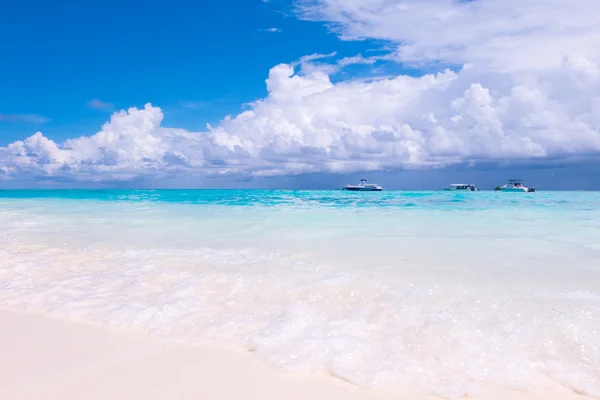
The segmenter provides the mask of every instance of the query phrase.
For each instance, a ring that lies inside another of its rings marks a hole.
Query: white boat
[[[447,187],[443,190],[450,191],[477,191],[479,190],[475,185],[471,184],[452,184]]]
[[[380,185],[367,183],[367,179],[363,178],[358,185],[352,185],[348,184],[343,188],[344,190],[355,191],[381,191],[384,189]]]
[[[523,186],[522,181],[517,179],[511,179],[513,180],[509,180],[507,184],[500,186],[499,189],[503,192],[535,192],[536,189],[533,187],[529,187]]]

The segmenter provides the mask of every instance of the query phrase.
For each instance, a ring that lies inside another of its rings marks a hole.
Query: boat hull
[[[344,190],[353,191],[381,191],[384,189],[382,188],[369,188],[351,187],[345,187]]]
[[[500,190],[503,192],[519,192],[524,193],[531,192],[535,192],[535,188],[527,188],[524,187],[520,188],[501,188]]]

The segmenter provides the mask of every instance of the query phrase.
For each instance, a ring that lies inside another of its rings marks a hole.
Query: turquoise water
[[[142,328],[157,336],[194,343],[210,342],[254,348],[257,355],[281,370],[327,370],[363,386],[395,391],[410,384],[424,392],[457,399],[463,392],[485,395],[488,386],[523,389],[536,388],[547,377],[583,393],[600,396],[600,192],[475,193],[386,191],[375,193],[356,193],[340,191],[130,190],[0,191],[0,306],[44,311],[118,326]]]
[[[296,205],[332,207],[412,207],[438,210],[442,209],[461,210],[519,207],[536,208],[555,208],[559,210],[582,210],[595,211],[600,208],[600,192],[547,192],[525,193],[505,193],[490,191],[483,191],[470,193],[439,191],[415,191],[349,192],[341,190],[325,191],[257,190],[0,190],[0,199],[48,199],[145,202],[184,204],[242,206],[263,206]]]

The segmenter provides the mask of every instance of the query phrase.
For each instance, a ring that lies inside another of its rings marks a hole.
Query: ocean
[[[247,348],[272,366],[283,371],[326,371],[361,386],[395,392],[408,386],[446,398],[460,398],[464,393],[483,394],[491,387],[531,391],[548,378],[581,393],[600,398],[600,192],[550,192],[522,193],[478,192],[384,192],[222,190],[0,190],[0,307],[41,312],[120,327],[141,329],[156,337],[195,344],[213,344]]]

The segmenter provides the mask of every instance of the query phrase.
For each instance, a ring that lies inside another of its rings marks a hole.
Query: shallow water
[[[481,383],[526,390],[535,387],[538,378],[548,377],[578,391],[600,397],[600,192],[495,193],[407,192],[354,193],[339,191],[211,191],[0,191],[0,306],[35,309],[117,325],[142,327],[153,334],[190,342],[213,342],[246,346],[280,369],[325,369],[363,386],[395,390],[410,384],[428,392],[451,398],[484,390]]]

